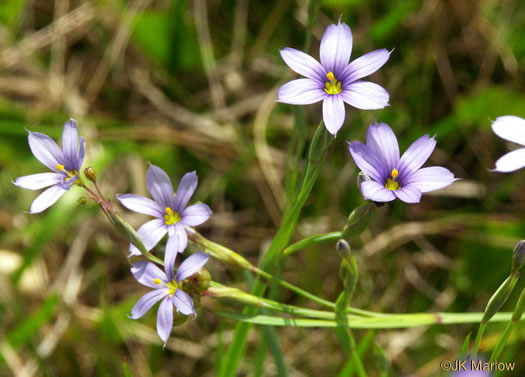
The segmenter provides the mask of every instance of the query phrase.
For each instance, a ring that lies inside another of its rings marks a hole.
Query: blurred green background
[[[381,111],[360,111],[347,107],[346,122],[332,146],[323,170],[304,211],[293,238],[342,229],[349,212],[363,201],[355,184],[358,171],[347,150],[345,140],[364,140],[367,126],[376,119],[392,125],[403,150],[422,134],[437,134],[438,145],[428,164],[445,166],[464,179],[410,206],[398,201],[380,208],[370,228],[360,237],[350,240],[360,268],[360,280],[352,305],[365,309],[395,313],[440,311],[479,312],[509,272],[512,248],[525,234],[525,171],[502,175],[488,171],[510,146],[491,132],[490,121],[506,113],[525,117],[525,3],[520,0],[402,0],[324,0],[311,6],[307,0],[93,0],[2,0],[0,10],[0,376],[125,376],[124,362],[133,376],[214,376],[236,324],[215,315],[214,309],[232,309],[204,297],[196,319],[176,328],[165,350],[155,331],[156,309],[137,322],[125,317],[145,290],[130,275],[126,241],[114,231],[93,202],[81,208],[76,202],[83,192],[76,187],[42,215],[26,214],[37,193],[15,187],[11,181],[17,177],[47,170],[31,154],[24,128],[47,133],[58,141],[64,121],[73,116],[88,144],[84,166],[95,166],[105,195],[133,192],[145,195],[146,161],[166,169],[175,184],[184,172],[196,170],[201,180],[194,199],[207,202],[215,213],[199,230],[209,238],[234,249],[256,264],[277,229],[286,200],[287,157],[292,138],[296,107],[276,103],[276,88],[295,76],[280,59],[279,48],[304,48],[309,19],[314,19],[310,53],[317,58],[319,41],[326,26],[340,18],[351,27],[354,38],[352,59],[377,48],[395,49],[386,65],[369,79],[389,90],[391,106]],[[359,341],[373,336],[392,360],[391,376],[442,376],[438,361],[456,358],[466,333],[477,330],[477,324],[355,333]],[[279,328],[280,344],[290,376],[346,376],[345,357],[333,331],[326,329]],[[340,259],[331,243],[298,252],[287,261],[284,278],[324,298],[335,300],[342,287],[337,273]],[[238,376],[276,376],[275,361],[260,344],[261,334],[253,328]],[[516,371],[501,376],[525,376],[525,325],[519,325],[499,360],[516,362]],[[208,265],[214,280],[247,290],[246,275],[213,259]],[[489,325],[480,351],[488,358],[505,325]],[[320,104],[305,107],[308,139],[321,119]],[[289,304],[313,306],[284,290],[278,299]],[[524,283],[522,278],[504,309],[511,312]],[[147,218],[122,210],[132,225],[139,227]],[[376,377],[372,352],[363,359],[370,375]]]

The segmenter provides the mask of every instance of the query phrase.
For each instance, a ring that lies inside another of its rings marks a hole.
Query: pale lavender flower
[[[17,178],[13,183],[18,186],[26,189],[37,190],[44,188],[49,187],[34,200],[31,206],[30,213],[38,213],[43,211],[55,203],[79,178],[79,174],[85,153],[85,143],[84,138],[80,137],[74,120],[72,119],[64,124],[62,139],[62,149],[48,136],[44,134],[27,130],[29,146],[33,154],[40,162],[53,171],[52,173],[41,173]]]
[[[416,203],[420,201],[422,193],[439,189],[449,185],[457,180],[448,169],[441,167],[434,167],[420,168],[430,156],[436,145],[435,139],[425,135],[415,141],[405,152],[401,157],[397,139],[391,128],[386,123],[375,123],[368,128],[366,145],[360,142],[349,142],[349,150],[356,164],[371,180],[361,182],[360,188],[365,199],[381,202],[388,202],[397,198],[408,203]]]
[[[495,134],[504,139],[523,146],[523,148],[520,148],[506,154],[496,161],[496,168],[493,170],[505,173],[512,172],[525,167],[525,119],[515,116],[508,115],[499,117],[493,122],[492,127]]]
[[[178,269],[175,276],[173,264],[165,264],[165,273],[151,262],[138,262],[133,265],[131,271],[135,279],[141,284],[154,289],[140,298],[132,309],[130,318],[135,319],[141,318],[154,304],[162,300],[157,313],[157,332],[166,345],[173,326],[173,309],[172,305],[176,307],[177,311],[187,316],[195,313],[193,302],[190,296],[179,288],[181,282],[197,272],[205,265],[209,258],[209,254],[201,252],[192,255],[183,262]]]
[[[348,65],[352,49],[352,34],[349,26],[339,21],[337,25],[333,24],[327,27],[320,44],[320,63],[309,55],[292,48],[285,48],[280,51],[281,57],[292,70],[306,77],[288,82],[279,89],[278,100],[284,103],[298,105],[312,104],[323,100],[323,118],[326,128],[331,134],[336,135],[343,124],[345,116],[344,102],[354,107],[366,110],[381,109],[388,105],[389,93],[382,87],[374,83],[366,81],[360,81],[360,79],[373,73],[386,63],[390,56],[390,52],[385,49],[376,50],[358,58]]]
[[[165,171],[154,165],[150,165],[147,173],[146,182],[147,188],[154,200],[134,194],[117,195],[117,199],[127,208],[133,211],[156,217],[140,227],[137,232],[144,244],[147,250],[151,250],[168,232],[168,239],[166,247],[165,260],[165,265],[173,265],[177,254],[185,249],[188,241],[184,226],[196,226],[205,222],[211,216],[211,210],[206,204],[200,203],[186,207],[198,184],[198,178],[195,172],[186,173],[181,179],[175,195],[171,182]],[[134,255],[140,255],[140,251],[131,243],[129,251]]]

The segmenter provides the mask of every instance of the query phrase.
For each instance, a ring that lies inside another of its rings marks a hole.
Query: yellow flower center
[[[164,215],[166,225],[172,225],[177,223],[181,220],[181,216],[176,212],[173,211],[170,207],[166,207],[165,210],[165,217]]]
[[[402,188],[401,187],[399,184],[400,183],[396,181],[396,179],[399,174],[400,173],[396,170],[398,169],[393,169],[391,173],[391,178],[388,178],[387,182],[384,187],[392,191],[394,191]]]
[[[342,90],[342,85],[340,81],[337,81],[333,73],[334,72],[328,72],[327,76],[328,80],[330,80],[325,83],[325,92],[332,95],[339,94]]]
[[[174,280],[170,281],[172,282],[166,284],[167,289],[168,287],[168,292],[169,296],[173,296],[173,295],[176,291],[178,288],[178,283]]]

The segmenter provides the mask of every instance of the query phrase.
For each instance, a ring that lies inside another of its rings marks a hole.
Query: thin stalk
[[[475,341],[471,354],[472,354],[472,359],[474,360],[477,356],[482,337],[487,326],[488,322],[481,322],[480,325]]]
[[[343,236],[342,232],[332,232],[328,233],[320,234],[310,236],[291,245],[285,248],[283,252],[283,257],[287,257],[292,254],[298,251],[317,243],[336,241]]]
[[[356,344],[355,339],[351,331],[349,329],[349,335],[351,347],[351,359],[352,359],[354,363],[359,377],[368,377],[363,365],[357,349],[357,345]]]

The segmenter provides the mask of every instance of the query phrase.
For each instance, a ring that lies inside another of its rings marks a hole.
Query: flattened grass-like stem
[[[490,358],[489,362],[495,361],[500,355],[504,347],[507,342],[510,335],[516,325],[521,319],[523,312],[525,308],[525,287],[522,291],[517,303],[510,322],[508,323],[504,332],[498,343],[494,349]]]

